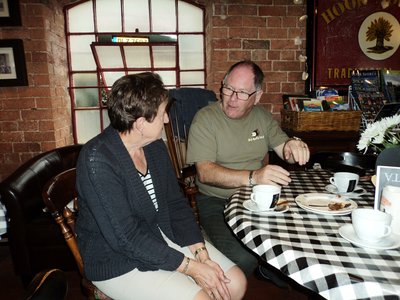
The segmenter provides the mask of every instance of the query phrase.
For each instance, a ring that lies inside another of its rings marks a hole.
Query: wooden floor
[[[266,281],[251,277],[248,282],[248,289],[244,299],[247,300],[254,300],[271,299],[278,300],[283,299],[304,300],[311,299],[302,288],[294,284],[294,286],[288,289],[282,289]],[[21,299],[24,295],[24,289],[18,277],[15,277],[12,264],[7,245],[0,245],[0,300],[10,300]],[[73,272],[67,272],[67,276],[69,284],[69,289],[68,300],[82,300],[86,299],[81,293],[79,285],[80,281],[79,273]],[[147,300],[145,299],[138,299],[141,300]]]

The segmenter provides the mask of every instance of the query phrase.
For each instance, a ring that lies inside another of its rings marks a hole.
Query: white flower
[[[364,131],[361,135],[360,139],[356,147],[361,151],[367,152],[368,148],[371,146],[375,151],[379,153],[384,149],[392,146],[400,144],[400,115],[395,115],[395,116],[384,118],[374,123],[369,123]]]

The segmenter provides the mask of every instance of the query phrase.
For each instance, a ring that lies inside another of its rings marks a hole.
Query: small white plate
[[[332,184],[329,184],[325,186],[325,190],[331,193],[339,195],[342,195],[348,198],[358,198],[358,197],[367,193],[366,190],[358,186],[357,185],[353,192],[343,193],[338,192],[337,188],[336,186]]]
[[[300,195],[295,198],[295,202],[302,208],[310,212],[325,215],[346,215],[351,213],[354,209],[358,207],[357,203],[352,200],[350,200],[343,196],[336,195],[325,193],[309,193]],[[330,202],[349,203],[351,204],[349,206],[342,209],[336,210],[330,210],[328,206]]]
[[[271,215],[280,214],[285,212],[289,210],[289,206],[288,205],[284,205],[284,207],[282,210],[278,210],[278,211],[274,209],[264,210],[260,211],[258,208],[258,207],[254,202],[250,200],[247,200],[243,202],[244,209],[245,208],[250,211],[255,212],[259,214],[266,215]],[[280,206],[279,204],[278,206]]]
[[[355,232],[353,227],[352,224],[347,224],[339,228],[339,233],[342,237],[356,246],[369,249],[382,250],[396,249],[396,248],[400,247],[400,235],[395,234],[393,233],[386,239],[375,244],[366,243],[366,242],[358,238],[358,237]]]

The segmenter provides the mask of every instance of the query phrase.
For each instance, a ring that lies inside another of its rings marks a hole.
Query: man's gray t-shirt
[[[203,161],[211,161],[227,168],[241,170],[253,170],[262,167],[262,161],[268,151],[286,141],[288,137],[281,129],[270,113],[260,106],[254,106],[249,115],[242,119],[231,119],[226,116],[222,110],[220,101],[209,105],[201,109],[194,118],[190,127],[189,134],[187,157],[187,163],[193,163]],[[229,189],[203,184],[197,180],[200,192],[212,196],[223,198],[229,198],[236,189]]]

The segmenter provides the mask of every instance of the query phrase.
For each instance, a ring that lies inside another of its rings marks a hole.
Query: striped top
[[[148,169],[145,176],[139,172],[138,173],[146,189],[149,194],[154,206],[157,212],[158,210],[158,205],[154,189],[154,187],[150,172]]]

